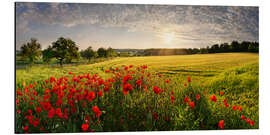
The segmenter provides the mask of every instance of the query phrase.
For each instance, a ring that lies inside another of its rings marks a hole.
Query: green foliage
[[[213,92],[217,92],[219,90],[223,90],[226,94],[226,98],[232,100],[232,104],[243,104],[246,109],[247,114],[251,115],[252,120],[253,119],[258,119],[259,101],[259,66],[258,62],[254,62],[249,64],[234,68],[227,70],[223,73],[213,78],[206,83],[207,88]]]
[[[107,57],[107,53],[106,49],[102,48],[100,48],[97,50],[98,56],[99,57]]]
[[[42,58],[44,62],[48,64],[54,56],[53,48],[50,46],[48,48],[43,50],[42,53]]]
[[[34,83],[35,81],[48,79],[51,76],[61,77],[70,72],[77,74],[98,74],[105,78],[110,78],[110,74],[105,74],[104,71],[132,63],[134,65],[146,64],[150,67],[147,71],[151,74],[153,84],[144,82],[149,88],[148,90],[152,92],[152,87],[156,85],[165,90],[164,95],[159,95],[157,99],[149,93],[143,93],[139,87],[135,87],[133,91],[125,98],[117,93],[122,92],[122,88],[117,85],[121,82],[116,82],[111,91],[113,96],[105,96],[108,97],[97,102],[98,106],[108,104],[108,106],[103,108],[105,118],[103,123],[95,128],[99,131],[120,131],[149,130],[149,131],[162,130],[219,129],[218,125],[219,121],[224,120],[224,129],[236,129],[259,128],[259,112],[258,89],[259,85],[258,80],[258,75],[259,71],[258,67],[258,54],[248,53],[227,53],[225,54],[209,54],[199,55],[167,56],[138,57],[126,58],[117,58],[99,63],[86,65],[72,66],[66,66],[62,68],[34,67],[30,69],[22,70],[16,70],[16,87],[21,87],[22,82],[30,83]],[[187,96],[196,103],[193,110],[188,103],[184,103],[183,100]],[[241,115],[245,115],[245,117],[255,121],[255,126],[250,126],[245,120],[241,120]],[[174,90],[175,102],[174,106],[171,104],[168,91]],[[243,106],[242,112],[232,110],[232,105]],[[219,101],[215,102],[208,99],[214,93]],[[130,83],[134,84],[135,80],[139,80],[140,75],[136,74]],[[223,103],[224,98],[228,99],[229,108],[225,107]],[[154,120],[152,111],[159,115],[158,120]],[[192,80],[190,85],[186,81],[186,76],[190,76]],[[170,118],[170,123],[163,119],[165,115]],[[200,94],[200,99],[197,101],[195,97],[196,93]],[[164,79],[172,80],[169,84],[164,83]],[[156,74],[163,74],[162,79],[156,76]],[[120,116],[124,123],[119,125]],[[129,112],[133,114],[131,118],[127,117]],[[220,91],[224,92],[224,96],[219,96]],[[123,100],[123,105],[119,104],[120,100]],[[73,121],[72,123],[83,124],[79,122]],[[189,86],[184,87],[185,81]],[[73,131],[66,127],[68,132]],[[73,129],[78,133],[77,127]],[[149,106],[153,108],[151,112]]]
[[[203,93],[199,86],[192,86],[191,82],[186,85],[188,86],[183,89],[176,92],[176,96],[178,103],[176,101],[176,103],[178,106],[178,116],[176,116],[176,124],[179,129],[187,130],[196,129],[204,129],[203,127],[208,124],[208,120],[211,119],[211,112],[207,101],[208,99]],[[192,108],[189,105],[189,102],[194,102],[196,107]],[[184,98],[188,98],[190,100],[186,103],[184,103]]]
[[[219,53],[236,52],[251,52],[258,53],[259,51],[259,44],[258,42],[254,42],[244,41],[240,43],[237,41],[232,41],[232,42],[229,46],[229,43],[215,44],[209,47],[208,45],[207,47],[198,49],[199,48],[192,48],[174,49],[169,49],[165,48],[161,49],[154,48],[150,49],[145,49],[142,55],[147,56],[158,56],[177,55],[196,54]]]
[[[21,47],[21,54],[24,59],[28,59],[29,60],[31,65],[33,65],[36,60],[40,57],[41,51],[41,47],[40,43],[37,42],[37,39],[31,38],[31,41],[25,44]]]
[[[58,39],[58,40],[52,43],[52,52],[54,56],[52,56],[59,60],[60,65],[62,66],[65,59],[67,62],[71,62],[72,59],[76,59],[79,58],[78,48],[74,41],[73,41],[70,39],[61,37],[59,38]]]
[[[106,56],[109,57],[116,57],[117,55],[117,53],[110,47],[109,47],[106,52]]]
[[[97,52],[94,51],[90,45],[87,49],[83,50],[80,52],[82,57],[86,58],[86,60],[87,58],[89,62],[92,58],[96,58],[97,56]]]
[[[131,55],[129,53],[125,52],[120,52],[119,55],[121,57],[130,57]]]

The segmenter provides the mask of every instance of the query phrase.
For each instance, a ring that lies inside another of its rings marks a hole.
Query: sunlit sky
[[[32,37],[38,39],[44,49],[61,36],[73,39],[81,50],[91,46],[95,49],[102,47],[143,49],[148,48],[197,48],[204,47],[217,43],[230,42],[234,40],[243,41],[259,41],[259,11],[257,7],[243,7],[221,6],[193,6],[171,5],[136,5],[114,4],[98,4],[54,3],[16,3],[16,49],[20,48],[22,44],[28,42]]]

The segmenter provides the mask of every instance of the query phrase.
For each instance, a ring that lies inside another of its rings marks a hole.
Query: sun
[[[164,33],[162,37],[164,42],[167,44],[171,44],[175,39],[175,34],[173,33]]]

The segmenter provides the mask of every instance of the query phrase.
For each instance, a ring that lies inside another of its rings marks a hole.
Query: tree
[[[48,48],[42,51],[42,58],[45,63],[49,63],[52,58],[54,57],[53,52],[53,50],[51,46],[48,47]]]
[[[71,62],[71,60],[75,58],[79,58],[78,48],[75,42],[68,38],[61,37],[59,38],[58,39],[58,40],[52,43],[52,49],[54,57],[58,60],[59,60],[60,65],[62,66],[65,59],[67,62]]]
[[[223,43],[221,44],[220,44],[219,48],[219,52],[229,52],[230,47],[228,43]]]
[[[208,52],[209,51],[205,48],[200,48],[200,53],[203,54],[207,54]]]
[[[220,45],[216,44],[212,46],[211,47],[211,52],[214,53],[218,53],[219,51],[219,46]]]
[[[101,47],[101,49],[100,47],[97,51],[98,55],[98,57],[107,57],[107,53],[106,49],[105,49]]]
[[[200,52],[201,51],[197,48],[193,48],[192,53],[192,54],[196,54]]]
[[[118,55],[116,53],[110,46],[107,50],[107,54],[106,52],[107,57],[114,57]]]
[[[256,49],[254,45],[253,44],[249,44],[248,50],[250,51],[248,52],[255,52],[255,48]]]
[[[232,41],[231,46],[232,51],[235,52],[239,52],[239,45],[238,41]]]
[[[243,41],[240,45],[240,47],[239,47],[242,52],[247,52],[248,50],[248,49],[250,42],[246,41]]]
[[[90,59],[96,57],[96,53],[92,48],[90,45],[88,48],[82,51],[81,52],[81,56],[87,59],[88,59],[88,61],[92,60]]]
[[[29,59],[30,65],[33,65],[35,61],[36,60],[40,57],[41,51],[41,47],[40,43],[37,42],[37,39],[33,38],[31,38],[31,41],[25,44],[23,44],[23,46],[21,48],[21,54],[24,59]]]

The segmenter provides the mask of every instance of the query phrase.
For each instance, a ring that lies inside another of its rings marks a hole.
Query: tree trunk
[[[58,60],[60,61],[60,65],[62,68],[63,64],[63,59]]]

